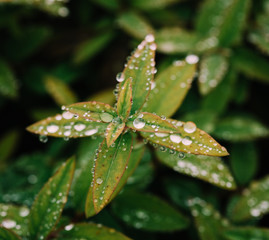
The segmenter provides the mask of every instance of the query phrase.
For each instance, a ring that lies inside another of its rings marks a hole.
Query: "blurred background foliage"
[[[128,194],[117,199],[111,209],[107,208],[90,220],[116,229],[135,239],[174,239],[182,236],[186,239],[198,239],[198,234],[201,240],[222,239],[216,234],[229,222],[216,223],[217,219],[204,214],[196,214],[206,208],[209,214],[217,210],[237,226],[252,226],[246,230],[231,229],[224,234],[225,239],[246,239],[255,231],[261,234],[254,226],[265,227],[269,220],[268,216],[261,216],[269,212],[269,183],[265,178],[268,173],[268,127],[269,119],[268,106],[269,60],[269,0],[263,0],[187,0],[72,0],[68,1],[40,0],[0,0],[0,104],[1,114],[0,137],[0,202],[30,206],[36,194],[58,166],[72,154],[78,153],[78,166],[85,164],[85,154],[92,153],[98,139],[65,140],[49,138],[41,140],[25,131],[25,127],[36,121],[59,112],[60,106],[78,101],[96,99],[113,105],[114,101],[113,89],[116,74],[122,70],[127,55],[149,33],[154,33],[158,47],[156,59],[158,74],[176,60],[184,59],[188,54],[196,54],[200,58],[197,77],[180,109],[174,114],[173,118],[186,121],[194,121],[198,127],[211,134],[227,148],[231,155],[224,159],[230,167],[238,185],[238,189],[234,191],[221,190],[209,184],[178,173],[159,163],[156,156],[147,150],[139,166],[132,177],[128,179],[127,187],[131,199],[140,199],[142,195],[131,191],[144,191],[155,194],[187,214],[191,212],[194,217],[197,231],[193,231],[194,225],[182,232],[176,232],[156,233],[160,223],[155,219],[150,226],[141,225],[137,219],[123,219],[124,211],[128,214],[134,203],[124,206],[128,198]],[[84,197],[77,194],[84,185],[75,183],[64,214],[73,220],[83,219],[80,203]],[[245,191],[253,193],[253,200],[264,205],[259,213],[248,215],[243,211],[252,205],[240,194]],[[198,197],[211,204],[200,201],[186,202],[191,197]],[[80,173],[79,168],[75,175],[75,182],[79,181]],[[255,190],[259,184],[267,186]],[[246,190],[250,185],[254,185],[254,189]],[[268,235],[264,234],[265,238],[256,239],[269,239]]]

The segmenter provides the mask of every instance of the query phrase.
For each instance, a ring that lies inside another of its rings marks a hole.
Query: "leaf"
[[[217,113],[215,114],[220,114],[225,111],[227,107],[229,102],[230,102],[233,95],[234,86],[237,76],[236,72],[233,69],[229,71],[219,85],[211,92],[202,99],[201,106],[202,110],[211,111]]]
[[[106,103],[104,104],[114,105],[115,101],[115,95],[113,93],[113,89],[111,88],[107,89],[106,89],[96,93],[97,94],[91,95],[88,99],[88,101],[92,101],[101,102]]]
[[[269,213],[269,178],[267,175],[266,177],[258,181],[254,182],[252,182],[249,188],[245,189],[235,205],[233,207],[230,213],[230,217],[233,221],[238,222],[240,222],[248,220],[248,219],[261,217],[263,215]]]
[[[247,184],[248,182],[252,180],[257,171],[258,163],[258,152],[256,147],[254,143],[250,142],[245,142],[247,143],[237,143],[232,145],[231,150],[231,167],[237,182],[243,185]]]
[[[217,186],[225,189],[232,190],[236,188],[236,184],[227,166],[223,163],[219,157],[212,157],[200,155],[187,154],[175,152],[168,152],[156,151],[156,154],[160,162],[166,165],[176,171],[190,176],[195,177],[210,183]]]
[[[144,1],[142,0],[131,0],[130,3],[132,6],[143,10],[147,10],[162,9],[173,4],[182,1],[180,0],[157,0],[159,1],[151,0]]]
[[[117,123],[111,122],[108,126],[106,132],[106,138],[107,146],[110,147],[110,145],[114,143],[115,141],[120,135],[123,131],[125,127],[125,123]]]
[[[180,106],[186,95],[190,87],[196,71],[196,64],[189,64],[184,61],[175,61],[173,65],[167,68],[158,75],[157,74],[156,82],[152,82],[151,91],[149,96],[149,100],[145,104],[142,110],[146,112],[154,112],[159,115],[164,115],[168,117],[172,116]]]
[[[112,11],[116,11],[119,8],[120,4],[119,5],[119,0],[112,0],[108,1],[104,0],[90,0],[93,2],[104,8]]]
[[[250,7],[250,0],[239,0],[221,1],[207,0],[202,7],[196,21],[196,29],[202,36],[209,35],[218,37],[219,45],[222,46],[229,46],[239,39],[241,35]]]
[[[166,232],[184,229],[188,227],[188,219],[184,217],[181,213],[167,203],[155,196],[147,194],[135,192],[128,191],[118,196],[113,202],[112,207],[113,213],[128,225],[138,229],[141,229],[149,231]]]
[[[109,148],[104,140],[100,146],[94,161],[95,161],[92,171],[92,181],[91,186],[89,190],[86,202],[86,216],[89,217],[94,215],[101,211],[111,200],[113,193],[116,189],[119,184],[128,164],[130,157],[132,149],[133,142],[132,137],[128,132],[117,139]]]
[[[1,136],[0,143],[0,170],[2,170],[3,166],[4,166],[6,161],[13,153],[17,146],[18,141],[20,136],[19,132],[17,130],[11,129],[13,130],[9,130],[8,132]]]
[[[67,202],[67,198],[69,190],[73,176],[74,170],[75,165],[74,158],[70,158],[66,163],[61,166],[54,176],[46,183],[37,196],[32,206],[29,217],[29,232],[32,239],[45,239],[53,229],[60,217],[65,204]]]
[[[1,204],[0,202],[0,225],[8,229],[12,230],[12,231],[20,236],[27,236],[28,232],[28,217],[30,210],[25,206],[21,206],[19,207],[14,205],[8,204]],[[1,232],[0,235],[0,239],[2,239],[1,236]],[[8,239],[10,238],[5,238]]]
[[[18,95],[18,85],[14,75],[13,74],[12,70],[9,67],[4,61],[0,59],[0,94],[6,97],[13,99],[17,97]]]
[[[249,49],[243,48],[237,48],[234,53],[232,57],[232,60],[235,67],[237,69],[248,77],[253,78],[264,83],[269,83],[269,70],[268,65],[269,63],[267,59],[256,53],[256,52]]]
[[[99,122],[93,122],[80,117],[76,117],[71,113],[66,111],[61,114],[57,114],[56,116],[45,119],[35,123],[26,128],[27,130],[33,133],[42,135],[42,136],[65,137],[71,138],[84,137],[91,136],[95,134],[98,135],[102,135],[105,131],[107,127],[107,124]]]
[[[258,30],[250,32],[248,38],[251,43],[255,44],[257,48],[261,50],[261,52],[262,52],[268,55],[269,53],[269,42],[267,37],[268,33],[268,29],[267,31],[258,29]]]
[[[114,108],[113,108],[108,104],[106,104],[94,101],[91,101],[87,102],[82,102],[73,104],[66,107],[65,110],[70,112],[82,118],[90,120],[97,122],[102,122],[107,123],[111,122],[116,116],[117,118],[117,114]]]
[[[235,115],[233,116],[224,118],[216,124],[216,127],[213,133],[213,135],[220,139],[236,142],[239,141],[244,141],[255,140],[255,139],[268,136],[269,132],[269,129],[253,117],[246,115],[247,116],[241,115]]]
[[[253,239],[257,239],[268,240],[269,238],[269,229],[264,228],[250,227],[231,227],[229,228],[223,232],[223,236],[228,240],[238,240]]]
[[[121,87],[118,95],[117,108],[118,115],[122,117],[124,121],[126,120],[130,113],[132,105],[132,79],[128,78],[124,83],[122,87]]]
[[[109,31],[108,31],[83,42],[83,43],[79,45],[74,54],[74,56],[73,60],[75,64],[82,64],[90,60],[107,46],[109,42],[113,39],[114,35],[113,32]]]
[[[227,58],[219,54],[213,54],[203,57],[200,65],[199,84],[199,90],[201,94],[205,95],[207,94],[215,88],[223,79],[223,78],[227,71],[228,67],[228,63]]]
[[[141,109],[145,102],[147,98],[150,91],[150,84],[153,79],[153,76],[155,72],[155,63],[154,59],[155,55],[156,45],[154,42],[154,36],[150,34],[146,36],[144,42],[143,40],[129,59],[126,66],[122,73],[117,74],[117,80],[120,82],[119,87],[120,90],[123,85],[125,80],[132,79],[132,96],[133,102],[131,110],[131,114],[137,113]]]
[[[92,180],[92,174],[89,174],[94,166],[94,160],[97,149],[98,150],[99,146],[103,140],[103,137],[98,137],[95,139],[88,138],[83,140],[79,146],[77,153],[76,162],[76,167],[71,187],[70,194],[75,205],[76,209],[78,209],[82,212],[84,211],[87,194],[91,184]]]
[[[0,227],[0,238],[4,240],[17,240],[22,239],[18,236],[13,232],[5,228]]]
[[[126,32],[132,36],[138,39],[143,39],[147,35],[154,32],[153,28],[152,27],[144,17],[137,13],[132,11],[128,12],[126,12],[120,15],[117,21],[120,27]]]
[[[197,36],[193,33],[180,28],[174,28],[164,28],[158,31],[157,30],[155,36],[156,38],[156,42],[158,47],[158,51],[168,54],[184,53],[193,52],[193,51],[196,47],[197,41],[198,41]]]
[[[52,97],[57,104],[61,106],[62,105],[66,105],[71,104],[77,101],[77,98],[74,93],[69,87],[67,87],[69,86],[59,79],[56,78],[52,76],[47,76],[44,80],[45,86],[48,92]]]
[[[59,240],[68,240],[68,239],[72,240],[76,239],[93,240],[129,240],[131,239],[127,237],[121,233],[114,230],[114,229],[103,226],[101,224],[87,223],[79,223],[77,224],[71,224],[66,226],[65,228],[66,229],[59,232],[59,236],[56,238]]]
[[[162,134],[147,132],[139,132],[142,136],[151,142],[171,149],[177,151],[195,154],[198,154],[212,156],[224,156],[228,155],[228,151],[213,139],[213,138],[203,131],[197,128],[193,122],[189,122],[183,123],[183,122],[170,119],[169,122],[173,124],[177,129],[177,133],[172,133]]]
[[[128,127],[134,130],[153,133],[155,132],[157,136],[158,135],[162,133],[178,132],[177,128],[163,118],[162,118],[157,115],[150,113],[144,112],[140,112],[138,116],[130,116],[126,124],[127,126]]]
[[[225,229],[230,225],[228,221],[226,219],[222,218],[219,212],[215,210],[212,206],[199,198],[195,198],[191,200],[190,199],[189,204],[192,215],[194,218],[197,231],[201,240],[224,240],[221,235],[221,232]]]

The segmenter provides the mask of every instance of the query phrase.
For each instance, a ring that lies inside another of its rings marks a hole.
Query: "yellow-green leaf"
[[[155,51],[157,47],[154,41],[154,36],[150,34],[145,37],[145,40],[141,42],[135,51],[129,59],[122,73],[119,73],[116,78],[120,83],[119,86],[120,89],[123,85],[125,80],[132,79],[132,94],[133,102],[131,110],[131,114],[133,114],[140,110],[144,104],[147,98],[151,88],[150,86],[152,79],[153,81],[153,76],[155,72]]]
[[[228,155],[227,150],[213,139],[212,137],[202,130],[198,129],[193,122],[188,122],[184,123],[180,121],[174,120],[169,120],[171,124],[173,124],[178,130],[174,133],[161,134],[150,132],[139,132],[142,136],[151,142],[171,149],[176,151],[189,153],[196,154],[212,156],[224,156]]]
[[[73,113],[67,112],[63,112],[63,114],[57,114],[56,116],[45,119],[37,122],[27,127],[27,130],[33,133],[45,136],[62,137],[72,138],[92,136],[93,135],[100,135],[104,134],[108,124],[103,123],[90,121],[80,117],[74,117]]]
[[[87,101],[93,101],[100,102],[111,105],[115,105],[114,104],[116,100],[115,99],[115,95],[113,93],[113,88],[108,88],[110,89],[106,89],[96,93],[97,94],[91,95],[88,99],[87,97]]]
[[[118,115],[122,117],[124,121],[129,115],[131,110],[132,104],[132,79],[130,78],[126,80],[119,90],[118,97],[117,105],[117,109]]]
[[[93,166],[92,173],[93,174],[91,186],[89,190],[86,202],[86,216],[89,217],[94,215],[101,211],[111,200],[111,196],[117,187],[128,165],[129,160],[133,146],[133,142],[132,137],[130,133],[126,133],[120,136],[115,142],[115,143],[108,147],[105,140],[103,142],[100,146],[95,159],[95,165]]]
[[[0,225],[13,231],[20,236],[27,236],[28,232],[28,216],[30,212],[29,208],[25,206],[18,206],[7,204],[0,204]],[[0,235],[0,239],[2,239],[1,234]]]
[[[56,238],[59,240],[72,240],[76,239],[91,240],[131,240],[131,239],[111,228],[106,227],[101,225],[102,224],[86,223],[80,223],[76,224],[72,224],[65,226],[65,229],[59,232],[59,236]]]
[[[66,107],[65,110],[66,110],[82,118],[90,120],[97,122],[110,123],[116,116],[117,118],[117,114],[114,108],[112,108],[109,104],[105,104],[100,102],[92,101],[88,101],[90,102],[82,102],[73,104]]]
[[[140,0],[131,0],[131,5],[140,9],[147,10],[162,9],[168,6],[181,1],[182,0],[146,0],[148,1]]]
[[[229,228],[223,231],[223,236],[228,240],[245,240],[249,239],[258,240],[269,240],[269,229],[267,228],[249,227],[229,227]]]
[[[134,130],[146,132],[155,133],[158,137],[158,135],[163,137],[164,133],[178,132],[177,128],[163,118],[162,118],[157,115],[150,113],[144,112],[142,112],[137,115],[129,117],[127,123],[126,122],[127,127],[128,127]]]
[[[222,231],[226,228],[230,226],[230,224],[227,219],[223,218],[218,211],[215,210],[214,207],[199,198],[195,198],[188,201],[191,211],[192,215],[194,218],[197,231],[201,240],[222,240]]]
[[[204,57],[203,57],[200,65],[199,82],[199,88],[200,92],[204,95],[208,94],[211,91],[223,80],[224,75],[225,75],[228,68],[228,63],[227,58],[219,54],[212,54]]]
[[[57,104],[61,106],[62,105],[68,105],[77,102],[77,97],[76,97],[74,92],[69,88],[69,86],[59,79],[55,77],[51,76],[47,76],[44,80],[45,85],[46,89],[48,92],[52,97]]]
[[[174,208],[164,201],[155,196],[143,193],[141,193],[130,191],[126,191],[128,192],[124,192],[115,199],[112,204],[112,208],[115,215],[128,225],[138,229],[141,229],[149,231],[166,232],[185,229],[189,223],[188,219],[181,214],[178,210]]]
[[[46,183],[37,196],[32,206],[29,217],[29,233],[31,239],[36,239],[40,240],[45,239],[48,235],[53,229],[60,217],[65,204],[67,201],[68,192],[70,187],[73,176],[75,164],[73,157],[65,163],[59,169],[53,177]]]
[[[147,21],[146,19],[139,14],[135,12],[126,12],[119,16],[118,21],[119,26],[128,33],[132,36],[139,39],[143,39],[146,35],[154,32],[154,31],[152,27]]]
[[[6,228],[0,227],[0,239],[7,240],[19,240],[22,239],[18,236],[12,231]]]
[[[181,152],[170,151],[166,149],[161,149],[156,152],[159,161],[170,167],[177,172],[192,176],[208,182],[219,187],[226,189],[235,189],[236,185],[234,180],[229,170],[219,157],[213,157],[201,155],[185,154]]]
[[[114,143],[115,141],[123,131],[125,127],[125,123],[123,123],[111,122],[108,126],[106,130],[106,138],[107,146],[110,147],[110,145]]]
[[[151,87],[151,93],[150,91],[149,99],[145,104],[142,110],[148,112],[154,112],[159,115],[164,115],[168,117],[172,116],[180,106],[184,99],[190,87],[195,74],[196,68],[196,64],[189,64],[185,61],[175,61],[174,64],[163,71],[158,75],[157,74],[156,82],[152,82]]]
[[[252,182],[249,188],[243,190],[242,194],[235,205],[233,207],[229,214],[231,219],[236,222],[240,222],[245,221],[252,218],[258,218],[265,214],[269,213],[269,178],[268,176],[256,182]]]

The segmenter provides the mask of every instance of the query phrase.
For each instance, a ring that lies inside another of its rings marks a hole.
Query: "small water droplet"
[[[92,129],[90,130],[85,131],[85,133],[83,133],[87,136],[89,136],[93,135],[99,131],[96,129]]]
[[[74,226],[74,224],[70,224],[65,226],[65,230],[68,231],[72,230]]]
[[[191,64],[195,64],[199,61],[199,57],[196,55],[188,55],[185,60],[186,60],[187,63]]]
[[[116,75],[116,80],[119,82],[123,82],[125,77],[124,75],[125,74],[121,72]]]
[[[145,125],[145,124],[144,120],[140,118],[136,118],[133,122],[133,124],[136,129],[140,129],[144,127]]]
[[[97,178],[96,181],[96,183],[100,185],[101,183],[102,185],[103,181],[101,178]]]
[[[45,143],[48,141],[48,137],[44,135],[40,135],[39,138],[40,142]]]
[[[154,42],[155,40],[155,38],[153,34],[148,34],[145,38],[146,41],[149,42]]]

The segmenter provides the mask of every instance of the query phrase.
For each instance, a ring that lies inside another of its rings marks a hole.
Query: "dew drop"
[[[24,207],[22,207],[19,212],[19,214],[21,217],[25,217],[29,215],[30,212],[28,208]]]
[[[185,155],[183,152],[180,152],[178,155],[178,156],[180,159],[184,159]]]
[[[85,129],[86,128],[85,124],[79,123],[77,123],[74,127],[75,130],[77,131],[81,131]]]
[[[58,126],[54,124],[50,124],[52,125],[48,125],[46,128],[49,133],[55,133],[59,130],[59,126]]]
[[[187,60],[185,61],[189,64],[195,64],[199,61],[199,57],[196,55],[188,55],[185,60]]]
[[[65,230],[68,231],[72,230],[74,226],[73,224],[70,224],[65,226]]]
[[[116,75],[116,80],[119,82],[123,82],[125,77],[124,75],[125,74],[121,72]]]
[[[83,133],[87,136],[89,136],[93,135],[99,131],[96,129],[92,129],[90,130],[85,131],[85,133]]]
[[[101,178],[97,178],[96,181],[96,183],[100,185],[101,183],[102,185],[103,181]]]
[[[166,137],[170,134],[166,133],[156,133],[154,134],[158,137]]]
[[[184,137],[182,140],[182,144],[186,145],[187,146],[191,144],[192,142],[192,140],[188,137]]]
[[[148,34],[145,38],[145,39],[147,42],[151,42],[155,41],[155,38],[153,34]]]
[[[140,129],[144,127],[145,125],[145,121],[144,123],[143,119],[139,118],[136,118],[133,122],[133,124],[136,129]]]
[[[113,116],[111,114],[107,113],[102,113],[101,112],[100,117],[102,121],[107,123],[112,121],[113,120]]]
[[[74,114],[73,114],[69,112],[64,112],[62,115],[64,119],[68,119],[66,120],[73,118]]]
[[[44,135],[40,135],[39,138],[40,142],[45,143],[48,141],[48,137]]]
[[[188,121],[190,122],[186,122],[183,127],[185,132],[190,133],[191,133],[195,132],[197,128],[195,124],[195,123]]]
[[[16,222],[12,220],[8,219],[6,219],[2,221],[2,226],[8,229],[14,228],[16,226]]]
[[[180,143],[182,140],[181,136],[173,134],[171,135],[170,136],[170,140],[175,143]]]

